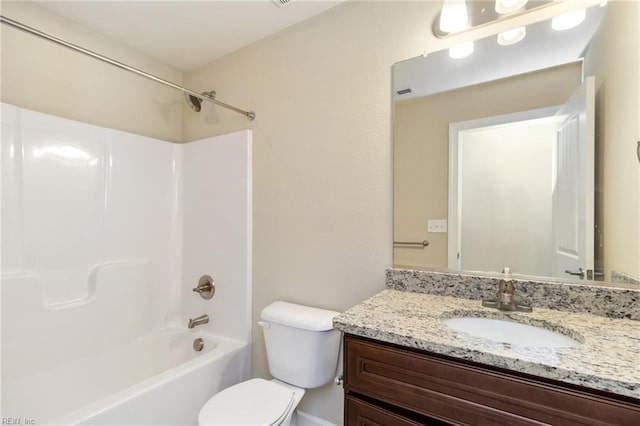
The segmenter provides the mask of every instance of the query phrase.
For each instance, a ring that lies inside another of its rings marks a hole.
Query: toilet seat
[[[198,418],[199,425],[204,426],[240,425],[263,426],[272,426],[280,424],[288,414],[294,402],[294,392],[285,387],[263,379],[251,379],[223,390],[212,397],[201,409]]]

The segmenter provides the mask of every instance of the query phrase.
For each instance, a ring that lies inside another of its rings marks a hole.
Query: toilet
[[[262,309],[261,319],[258,323],[263,329],[270,373],[274,378],[270,380],[256,378],[232,386],[218,393],[208,400],[200,411],[198,418],[199,425],[206,426],[240,425],[245,426],[286,426],[294,424],[293,415],[306,390],[323,386],[332,381],[336,372],[340,343],[340,332],[333,329],[332,321],[338,312],[284,302],[277,301]]]

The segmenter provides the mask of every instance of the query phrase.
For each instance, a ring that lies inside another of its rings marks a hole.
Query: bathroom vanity
[[[393,280],[388,280],[388,289],[352,308],[334,319],[334,326],[344,332],[344,379],[345,405],[344,420],[346,425],[378,424],[383,425],[453,424],[462,425],[578,425],[640,425],[640,322],[624,318],[636,316],[637,305],[630,305],[615,318],[578,311],[590,308],[573,305],[571,311],[536,307],[536,301],[532,313],[506,313],[481,306],[482,285],[473,284],[466,298],[441,295],[449,286],[440,286],[428,278],[411,291],[394,289]],[[445,320],[460,317],[497,319],[532,326],[564,335],[578,342],[573,346],[555,346],[542,342],[526,345],[503,343],[500,338],[488,339],[457,331],[446,325]],[[560,291],[595,291],[569,287]],[[429,272],[419,272],[426,278]],[[436,280],[447,281],[436,275]]]
[[[445,424],[445,420],[454,424],[497,425],[531,425],[543,423],[558,425],[588,424],[593,425],[637,425],[640,420],[640,407],[637,402],[577,386],[569,386],[560,382],[541,379],[537,377],[438,355],[430,352],[414,350],[348,335],[345,340],[345,425],[363,425],[371,422],[387,425]]]

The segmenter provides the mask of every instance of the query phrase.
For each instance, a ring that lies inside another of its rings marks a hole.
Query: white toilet
[[[292,424],[292,416],[306,389],[321,387],[332,381],[336,371],[340,342],[340,332],[333,329],[332,321],[338,312],[278,301],[264,307],[258,324],[263,328],[270,372],[274,378],[270,381],[262,379],[253,379],[237,384],[218,393],[208,400],[200,411],[198,419],[199,425],[204,426],[240,425],[245,426],[287,426]]]

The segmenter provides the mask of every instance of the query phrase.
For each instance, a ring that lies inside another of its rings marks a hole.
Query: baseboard
[[[332,423],[320,418],[301,411],[297,409],[295,413],[296,415],[296,425],[299,426],[337,426]]]

